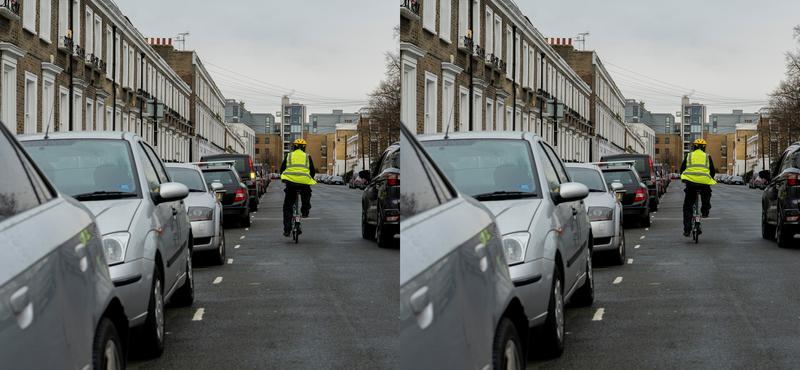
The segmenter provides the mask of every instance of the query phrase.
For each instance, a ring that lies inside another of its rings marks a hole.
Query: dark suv
[[[250,198],[247,196],[248,188],[242,186],[240,176],[235,167],[225,163],[220,163],[208,162],[199,164],[201,170],[205,181],[211,187],[211,183],[220,183],[223,187],[224,192],[218,192],[221,199],[223,208],[223,220],[226,221],[232,217],[238,220],[242,226],[247,227],[251,226],[250,209]]]
[[[762,237],[766,239],[777,239],[779,247],[784,248],[797,245],[794,235],[800,231],[800,179],[800,142],[796,142],[785,151],[778,161],[773,174],[766,170],[759,172],[761,179],[769,180],[762,197]]]
[[[601,162],[616,161],[635,161],[635,168],[637,171],[642,182],[647,185],[650,200],[649,205],[651,211],[657,211],[659,202],[660,184],[658,183],[656,171],[651,156],[646,154],[619,154],[617,155],[602,156]]]
[[[374,172],[364,171],[359,172],[359,177],[370,180],[362,196],[362,237],[366,239],[377,239],[379,247],[384,248],[395,244],[395,235],[399,235],[400,215],[399,203],[400,173],[400,146],[398,142],[386,149],[376,164]]]
[[[251,211],[256,211],[259,203],[259,188],[256,170],[251,157],[246,154],[221,154],[215,155],[205,156],[201,158],[201,162],[226,161],[235,161],[235,168],[240,176],[240,181],[247,185],[250,201],[249,203]]]
[[[635,217],[643,226],[648,227],[651,225],[650,212],[650,199],[647,195],[648,188],[643,185],[638,172],[627,163],[613,162],[609,162],[599,165],[605,180],[610,186],[614,183],[618,183],[622,185],[624,191],[621,195],[623,210],[623,219],[626,220],[630,217]]]

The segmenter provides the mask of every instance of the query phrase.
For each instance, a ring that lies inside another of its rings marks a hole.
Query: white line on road
[[[192,321],[201,321],[204,313],[204,308],[199,308],[194,315],[192,319]]]
[[[649,228],[644,229],[647,231],[649,231]]]
[[[630,264],[634,263],[633,262],[633,259],[628,259],[627,263]]]
[[[240,248],[240,245],[237,245],[233,248],[238,249]]]
[[[641,236],[640,239],[641,240],[645,239],[645,236]],[[244,238],[243,236],[242,238]]]
[[[231,264],[233,263],[233,259],[228,259],[228,262],[226,263]]]
[[[245,236],[242,236],[241,235],[240,240],[245,239]]]
[[[613,284],[619,284],[621,281],[622,283],[623,277],[617,277],[613,282]]]
[[[640,247],[640,245],[636,245],[635,248],[635,249],[639,249]],[[238,246],[237,247],[238,249]]]
[[[249,231],[249,228],[246,228],[245,231]]]
[[[213,284],[219,284],[223,279],[223,277],[217,277],[213,282]]]
[[[601,321],[604,313],[604,308],[599,308],[594,315],[594,316],[592,319],[592,321]]]

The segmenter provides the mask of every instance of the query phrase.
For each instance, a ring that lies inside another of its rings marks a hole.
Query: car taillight
[[[400,216],[387,216],[386,219],[386,221],[399,221]]]
[[[235,200],[236,202],[245,200],[246,196],[246,194],[245,190],[241,189],[238,189],[235,195]]]
[[[800,175],[799,177],[797,174],[790,174],[786,176],[787,181],[787,185],[792,186],[797,186]]]
[[[390,174],[388,175],[387,176],[387,185],[393,186],[400,185],[399,175],[395,174]]]
[[[785,220],[791,222],[798,221],[799,218],[800,220],[800,216],[787,216]]]
[[[646,196],[646,194],[645,190],[641,189],[638,189],[635,195],[635,202],[641,201],[645,200]]]

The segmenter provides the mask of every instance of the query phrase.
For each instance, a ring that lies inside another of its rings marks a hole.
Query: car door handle
[[[32,304],[30,301],[29,290],[27,286],[24,286],[13,293],[10,298],[10,303],[12,311],[15,315],[18,326],[22,329],[26,329],[32,322],[34,313]]]
[[[75,253],[79,261],[81,271],[84,272],[87,270],[88,266],[88,260],[86,256],[86,250],[85,246],[82,242],[81,244],[78,244],[75,248]]]
[[[478,244],[475,248],[475,251],[476,255],[479,260],[480,268],[482,272],[485,272],[488,267],[488,260],[486,256],[486,252],[485,245],[481,243],[482,244]]]
[[[433,308],[429,296],[427,286],[424,286],[413,293],[410,297],[410,304],[412,311],[415,315],[418,326],[422,329],[426,328],[433,322]]]

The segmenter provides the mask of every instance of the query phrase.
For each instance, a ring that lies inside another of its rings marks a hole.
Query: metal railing
[[[11,11],[14,15],[19,16],[19,9],[20,5],[19,1],[15,0],[2,0],[2,5],[0,5],[0,7],[5,8]]]
[[[401,7],[406,9],[413,13],[414,15],[419,16],[420,1],[416,0],[403,0],[401,3]]]
[[[75,45],[75,56],[79,58],[80,59],[85,59],[86,55],[85,53],[85,49],[83,48],[79,45]]]
[[[74,44],[73,40],[69,37],[65,36],[63,36],[59,38],[59,44],[67,49],[71,52],[74,50]]]

